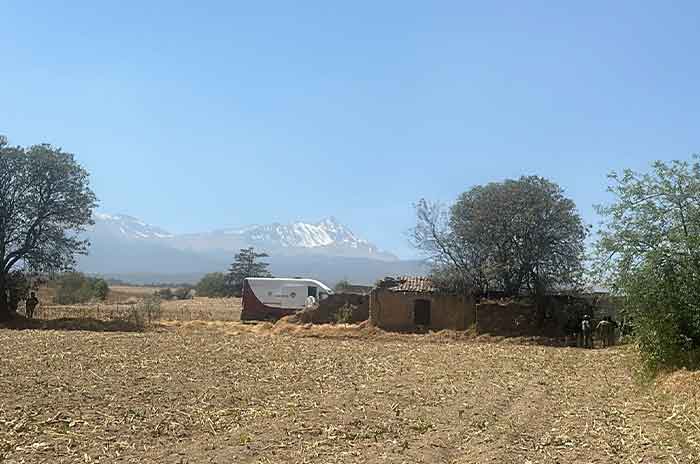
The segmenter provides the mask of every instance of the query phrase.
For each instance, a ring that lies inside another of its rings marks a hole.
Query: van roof
[[[329,292],[333,291],[326,285],[319,281],[314,279],[300,278],[265,278],[252,277],[244,279],[249,281],[270,282],[296,282],[308,284],[310,283],[318,286]]]

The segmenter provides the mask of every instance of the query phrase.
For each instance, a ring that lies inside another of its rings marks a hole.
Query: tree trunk
[[[0,321],[5,321],[11,319],[12,315],[10,311],[10,307],[6,290],[5,277],[4,275],[0,275]]]

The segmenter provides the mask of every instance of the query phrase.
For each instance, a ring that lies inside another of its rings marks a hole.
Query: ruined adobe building
[[[429,278],[423,277],[384,278],[369,295],[369,320],[372,325],[388,330],[402,331],[431,330],[464,330],[472,327],[476,334],[487,334],[499,336],[538,336],[561,337],[577,331],[583,314],[609,315],[612,310],[602,306],[598,298],[590,301],[587,296],[563,295],[548,295],[538,302],[531,298],[487,300],[483,299],[477,303],[473,296],[453,293],[437,288]]]
[[[406,331],[421,329],[429,329],[440,330],[444,329],[463,330],[469,327],[475,323],[475,303],[471,296],[453,294],[437,289],[429,278],[421,277],[405,277],[396,279],[388,278],[380,282],[370,295],[370,323],[378,327],[389,330]]]

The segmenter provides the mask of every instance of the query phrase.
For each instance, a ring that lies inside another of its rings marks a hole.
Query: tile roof
[[[430,293],[435,293],[437,289],[431,279],[426,277],[412,277],[407,276],[403,277],[399,277],[395,279],[390,279],[394,282],[389,281],[389,279],[385,279],[388,285],[386,287],[389,291],[396,292]]]

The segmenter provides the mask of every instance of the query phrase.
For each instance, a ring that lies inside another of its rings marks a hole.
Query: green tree
[[[73,155],[48,145],[37,145],[26,148],[8,145],[6,137],[0,139],[0,320],[11,317],[7,291],[9,274],[17,269],[29,269],[36,271],[59,271],[72,268],[75,262],[75,255],[87,253],[88,242],[80,238],[79,233],[92,223],[92,211],[96,204],[96,197],[89,187],[88,173],[75,161]]]
[[[216,272],[207,274],[199,281],[195,288],[197,296],[208,297],[227,297],[232,295],[232,291],[227,282],[227,278],[225,274],[220,272]]]
[[[524,294],[541,295],[553,289],[577,287],[583,275],[584,243],[587,230],[572,200],[565,197],[563,191],[558,185],[540,177],[530,176],[475,187],[462,194],[447,212],[440,205],[422,200],[416,205],[418,222],[412,233],[413,244],[425,253],[434,265],[436,279],[452,287],[471,288],[480,293],[496,290],[512,296]]]
[[[245,249],[241,249],[239,253],[235,255],[235,260],[228,272],[226,280],[227,284],[231,289],[234,295],[239,296],[242,291],[243,279],[251,277],[273,277],[268,270],[269,263],[259,261],[260,258],[266,258],[270,256],[266,253],[257,253],[253,247]]]
[[[609,175],[611,184],[608,190],[616,197],[611,204],[597,207],[606,220],[596,247],[595,269],[604,282],[616,293],[624,299],[626,316],[630,318],[643,355],[648,367],[697,367],[700,362],[700,164],[696,158],[694,162],[674,161],[670,163],[655,162],[651,173],[637,173],[629,170]]]
[[[66,305],[84,303],[95,300],[99,301],[103,301],[107,298],[109,291],[109,287],[106,281],[100,278],[92,278],[78,272],[69,272],[60,276],[55,282],[56,290],[54,301],[58,304]]]
[[[101,301],[105,301],[107,299],[110,290],[109,285],[106,280],[100,278],[92,279],[91,292],[94,298]]]

